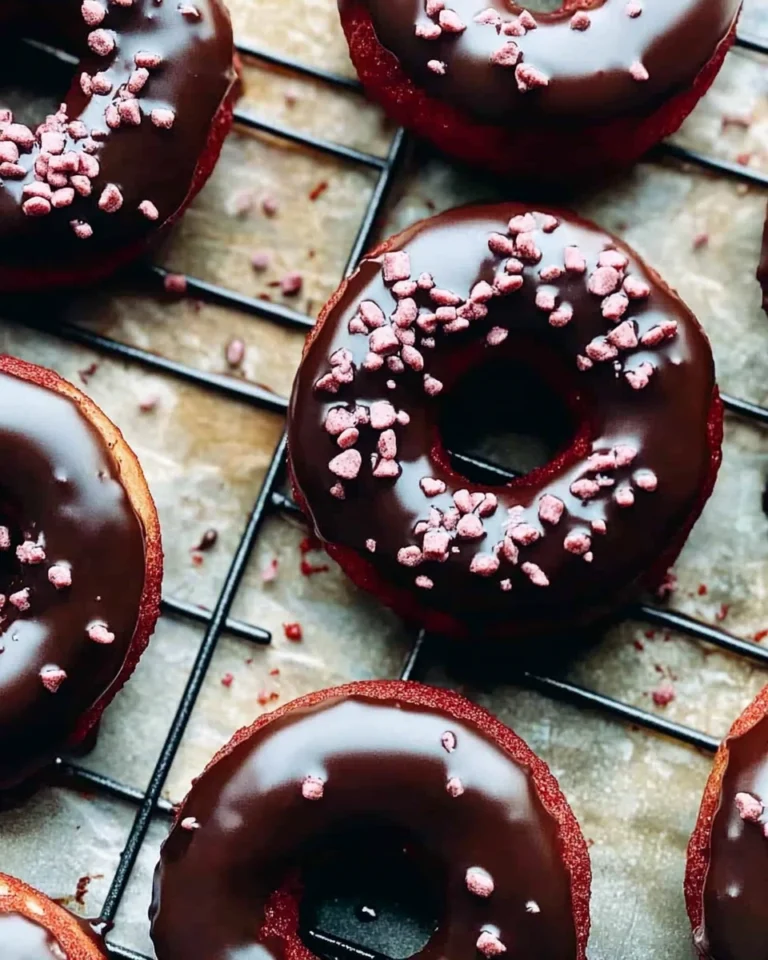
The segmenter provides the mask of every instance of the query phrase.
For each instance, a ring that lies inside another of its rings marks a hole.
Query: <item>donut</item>
[[[118,429],[89,398],[54,372],[7,356],[0,356],[0,458],[2,477],[0,516],[0,792],[14,788],[47,765],[61,749],[82,743],[136,666],[158,619],[162,573],[162,550],[157,513],[139,463]]]
[[[712,490],[721,458],[722,414],[709,343],[698,322],[674,292],[632,250],[596,226],[559,210],[536,212],[518,203],[460,208],[416,224],[374,250],[324,307],[305,347],[292,394],[288,422],[290,469],[294,492],[317,536],[356,584],[371,591],[406,618],[439,632],[459,635],[526,636],[591,622],[663,579]],[[536,372],[572,411],[574,434],[549,462],[503,486],[475,483],[454,466],[442,440],[441,412],[464,377],[493,367],[505,377],[512,368]]]
[[[714,80],[733,41],[741,0],[565,0],[552,12],[538,12],[504,0],[338,0],[341,19],[353,63],[366,90],[398,122],[459,159],[481,165],[500,174],[567,182],[633,162],[653,145],[676,130]]]
[[[265,715],[249,728],[242,729],[216,756],[185,799],[157,866],[151,911],[152,935],[158,960],[197,960],[236,955],[308,960],[313,956],[297,935],[303,872],[351,840],[369,850],[407,850],[407,862],[440,904],[434,937],[415,957],[467,958],[479,954],[533,960],[571,960],[584,957],[589,930],[590,865],[586,844],[574,816],[549,769],[519,737],[484,710],[452,692],[400,681],[369,681],[313,693]],[[367,865],[379,862],[369,853]]]
[[[0,873],[0,939],[3,960],[106,960],[106,948],[95,926],[75,916],[36,890],[16,878]]]
[[[37,127],[24,125],[7,109],[0,110],[0,293],[60,285],[84,285],[99,280],[142,253],[150,241],[176,221],[210,176],[232,123],[234,81],[232,27],[222,0],[194,0],[194,4],[148,0],[6,0],[0,7],[0,30],[37,38],[80,55],[70,89],[56,113],[43,118]]]
[[[765,898],[768,893],[768,688],[766,686],[734,723],[719,749],[706,785],[697,821],[688,848],[684,889],[687,909],[694,933],[694,942],[700,954],[712,960],[761,960],[768,955],[768,919],[765,912]]]

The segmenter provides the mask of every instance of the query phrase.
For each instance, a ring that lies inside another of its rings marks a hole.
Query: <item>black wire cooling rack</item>
[[[99,919],[111,929],[153,817],[170,817],[175,809],[161,795],[220,638],[223,632],[260,644],[271,643],[270,631],[228,616],[257,537],[267,516],[277,511],[301,516],[298,507],[278,489],[284,476],[286,441],[284,434],[275,450],[212,613],[180,600],[164,597],[163,612],[204,624],[206,629],[185,688],[149,782],[143,791],[65,760],[57,760],[56,784],[98,792],[138,807]],[[396,130],[386,157],[380,157],[271,123],[237,110],[234,119],[240,127],[266,134],[377,172],[378,176],[347,261],[345,274],[352,272],[367,248],[403,160],[407,142],[404,130]],[[183,380],[268,411],[286,414],[289,400],[247,381],[202,371],[68,323],[45,327],[45,331],[64,340]],[[719,746],[717,738],[587,688],[538,673],[526,672],[516,675],[516,682],[550,697],[600,711],[615,718],[712,753]],[[683,634],[768,667],[768,649],[690,617],[652,604],[639,604],[625,610],[622,615]],[[188,294],[269,320],[284,327],[307,331],[313,325],[313,318],[282,305],[246,296],[188,275]],[[264,50],[242,42],[237,47],[241,56],[348,92],[363,93],[359,82]],[[654,150],[654,157],[670,157],[758,187],[768,187],[767,174],[665,142]],[[317,930],[308,932],[316,953],[341,960],[382,960],[375,953]],[[728,395],[722,396],[726,410],[757,425],[768,426],[768,408]],[[417,635],[401,671],[401,679],[411,679],[426,661],[429,638],[423,631]],[[735,47],[768,56],[768,42],[740,32]],[[111,956],[123,960],[151,960],[144,955],[110,940],[107,948]],[[496,474],[501,480],[510,475],[498,467],[455,454],[456,459]],[[159,289],[168,272],[154,265],[149,268]],[[40,329],[35,319],[23,318],[20,322]]]

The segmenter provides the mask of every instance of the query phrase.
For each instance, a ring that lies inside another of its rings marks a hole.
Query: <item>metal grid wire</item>
[[[276,448],[212,613],[173,598],[163,598],[163,612],[205,624],[206,630],[182,696],[148,784],[143,791],[64,760],[57,761],[59,784],[93,791],[134,804],[137,810],[99,919],[112,927],[153,816],[172,816],[174,806],[160,797],[222,632],[261,644],[270,644],[270,631],[228,616],[251,553],[266,517],[274,512],[301,513],[296,505],[278,490],[285,468],[286,438],[284,433]],[[347,262],[345,276],[352,272],[368,246],[405,153],[407,138],[402,128],[395,133],[386,157],[380,157],[271,123],[238,110],[234,115],[237,125],[379,172]],[[271,412],[287,413],[288,400],[254,384],[194,368],[65,322],[44,328],[47,333],[124,361],[130,361]],[[550,697],[601,711],[613,717],[712,753],[719,746],[716,738],[582,686],[537,673],[524,672],[515,677],[518,683]],[[768,667],[768,649],[683,614],[648,604],[638,604],[624,611],[624,616],[678,632]],[[195,297],[267,319],[286,328],[309,330],[314,319],[284,306],[246,296],[197,278],[186,277],[188,292]],[[362,93],[359,82],[243,43],[237,45],[240,55],[348,92]],[[670,157],[759,187],[768,187],[768,175],[673,144],[663,143],[653,151],[656,157]],[[377,954],[314,930],[309,934],[317,953],[349,960],[373,960]],[[768,425],[768,408],[725,394],[722,398],[727,411],[758,425]],[[411,679],[427,662],[430,637],[420,631],[401,670],[401,679]],[[739,33],[736,47],[768,56],[768,41]],[[151,960],[142,954],[110,941],[107,948],[112,957],[124,960]],[[498,467],[455,453],[457,461],[484,468],[502,482],[511,475]],[[161,290],[166,271],[156,266],[148,267],[156,287]],[[31,327],[43,328],[33,320],[15,318]]]

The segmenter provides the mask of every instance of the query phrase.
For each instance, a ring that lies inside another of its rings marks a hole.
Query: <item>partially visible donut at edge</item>
[[[0,509],[0,798],[44,769],[60,751],[81,744],[136,667],[154,629],[159,613],[163,560],[159,520],[141,466],[119,430],[85,394],[52,371],[8,356],[0,356],[0,474],[3,494]]]
[[[446,960],[506,956],[528,960],[584,960],[589,930],[590,865],[587,847],[575,817],[549,769],[518,736],[483,709],[451,691],[400,681],[365,681],[310,694],[267,714],[237,734],[214,758],[184,800],[157,867],[152,908],[152,937],[158,960],[208,960],[213,957],[253,954],[276,960],[313,960],[298,931],[305,868],[343,847],[344,837],[355,836],[375,872],[377,849],[382,857],[403,849],[439,905],[434,935],[416,957],[442,956]],[[378,848],[375,840],[384,830],[386,839]]]
[[[600,619],[664,579],[712,490],[721,459],[722,413],[709,343],[697,319],[660,277],[620,240],[571,214],[512,203],[461,208],[418,223],[374,249],[323,309],[307,343],[294,386],[288,424],[290,473],[296,497],[320,540],[353,581],[410,620],[435,631],[458,635],[524,636],[568,629]],[[441,404],[464,376],[492,361],[526,363],[568,404],[578,427],[571,443],[547,464],[504,486],[469,482],[451,462],[439,431]]]
[[[631,163],[679,126],[714,80],[734,39],[741,0],[609,0],[593,3],[565,0],[555,12],[542,13],[500,0],[339,0],[341,20],[353,63],[366,90],[398,122],[454,156],[504,174],[566,183]]]
[[[18,0],[1,5],[0,26],[13,36],[38,36],[46,42],[81,53],[68,94],[56,113],[40,119],[39,125],[26,126],[0,105],[0,292],[12,292],[96,282],[139,256],[178,219],[211,175],[233,121],[236,78],[232,28],[228,11],[221,0],[198,0],[193,4],[165,3],[143,0],[120,4],[97,0],[35,3]]]
[[[77,917],[41,893],[16,878],[0,873],[0,943],[2,960],[106,960],[106,947],[96,927]]]
[[[765,906],[768,895],[768,687],[765,687],[737,719],[719,748],[705,788],[697,821],[688,848],[684,888],[687,910],[692,925],[695,945],[701,956],[711,960],[760,960],[768,955],[768,917]]]

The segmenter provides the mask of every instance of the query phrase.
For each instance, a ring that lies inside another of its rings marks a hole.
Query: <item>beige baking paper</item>
[[[516,728],[556,773],[590,841],[594,875],[592,958],[596,960],[686,960],[692,956],[681,888],[686,844],[710,761],[695,750],[487,678],[485,682],[433,668],[424,672],[427,680],[455,685]],[[209,607],[213,604],[282,429],[281,417],[6,322],[0,328],[0,349],[55,368],[76,383],[95,362],[86,390],[123,429],[144,465],[161,514],[167,556],[166,595]],[[348,585],[335,567],[307,578],[299,573],[303,529],[292,519],[275,515],[266,524],[235,604],[234,615],[274,631],[270,649],[224,636],[164,792],[176,802],[216,749],[263,710],[305,692],[351,679],[396,676],[411,639],[394,616]],[[218,170],[161,255],[163,265],[314,314],[336,286],[376,178],[374,173],[280,141],[237,131],[229,138]],[[768,403],[768,327],[755,278],[766,193],[668,161],[646,163],[576,200],[576,209],[629,240],[676,287],[700,318],[712,338],[723,390],[760,403]],[[671,605],[748,638],[768,627],[768,522],[760,506],[768,468],[766,430],[728,418],[723,466],[716,491],[676,568],[680,583]],[[678,636],[628,621],[616,627],[570,671],[576,681],[720,736],[768,677],[765,671]],[[206,371],[228,372],[223,351],[233,337],[247,344],[240,376],[287,396],[301,348],[301,335],[222,307],[129,293],[126,284],[77,298],[65,311],[71,321]],[[88,916],[98,914],[136,810],[131,805],[52,786],[13,812],[0,813],[0,869],[18,875]],[[165,616],[136,675],[105,716],[97,748],[83,763],[141,789],[146,786],[203,634],[201,627]],[[384,155],[394,130],[363,98],[248,64],[243,109],[317,136]],[[713,89],[677,138],[702,152],[768,169],[768,68],[759,56],[733,51]],[[338,72],[351,74],[333,0],[232,0],[238,37]],[[455,167],[419,148],[395,190],[384,233],[462,201],[515,197],[515,186]],[[112,940],[151,955],[146,916],[153,866],[168,823],[160,816],[152,826],[120,911]],[[741,29],[768,37],[768,0],[750,0]],[[275,283],[295,269],[304,276],[301,294],[284,298]],[[206,528],[218,530],[218,542],[196,566],[192,551]],[[649,696],[664,678],[672,678],[677,699],[662,709]],[[270,253],[269,269],[255,273],[250,258],[260,250]],[[303,642],[287,641],[282,624],[301,623]],[[82,905],[73,901],[81,877],[91,877]],[[278,578],[265,584],[261,572],[277,558]],[[750,117],[750,127],[721,124],[724,116]],[[265,199],[278,203],[273,217],[262,213]]]

